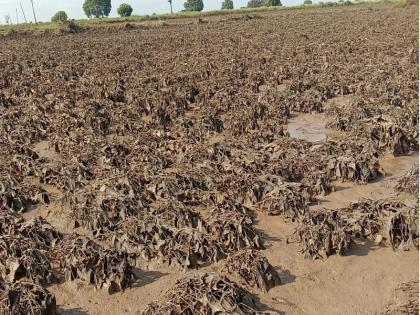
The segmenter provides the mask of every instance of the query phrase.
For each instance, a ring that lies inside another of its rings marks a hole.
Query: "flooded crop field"
[[[120,314],[418,314],[418,56],[418,5],[377,4],[326,8],[312,8],[151,22],[99,26],[72,34],[13,34],[0,37],[0,306],[1,314],[91,315]]]

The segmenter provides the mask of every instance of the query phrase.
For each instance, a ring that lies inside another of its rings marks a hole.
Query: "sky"
[[[49,21],[54,14],[60,10],[64,10],[68,14],[69,18],[80,19],[85,17],[82,7],[84,0],[33,0],[35,9],[36,16],[38,21]],[[133,14],[142,15],[156,13],[168,13],[170,10],[169,4],[167,0],[111,0],[112,6],[112,10],[110,16],[117,16],[117,7],[122,3],[129,3],[133,8]],[[23,22],[23,17],[19,2],[21,3],[28,22],[33,21],[33,17],[31,5],[31,0],[0,0],[0,24],[5,23],[5,16],[10,15],[13,24],[17,22],[16,9],[18,9],[18,16],[19,22]],[[204,10],[209,10],[220,9],[222,0],[204,0]],[[185,0],[173,0],[173,7],[175,12],[183,9],[183,4]],[[304,0],[282,0],[283,5],[293,5],[300,4]],[[233,0],[235,8],[246,6],[247,0]]]

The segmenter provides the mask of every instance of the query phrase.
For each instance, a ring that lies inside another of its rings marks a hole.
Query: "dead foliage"
[[[0,214],[0,225],[2,233],[0,237],[0,275],[8,283],[14,283],[23,278],[29,279],[35,283],[49,284],[63,278],[70,281],[80,279],[92,284],[97,288],[107,288],[109,293],[123,290],[130,284],[134,277],[132,272],[133,258],[127,252],[105,249],[90,239],[75,235],[63,235],[42,218],[36,218],[27,222],[12,212]]]
[[[0,213],[0,235],[6,235],[15,233],[15,230],[24,220],[21,215],[17,214],[13,211],[2,210]]]
[[[251,248],[260,249],[264,247],[259,235],[253,225],[252,219],[248,216],[243,214],[231,211],[224,211],[220,212],[214,211],[206,221],[207,230],[211,237],[219,242],[223,249],[227,253],[234,252],[243,248]]]
[[[350,205],[346,208],[340,210],[341,217],[351,224],[352,235],[356,237],[368,237],[378,242],[384,241],[389,243],[395,249],[408,249],[411,247],[418,247],[418,238],[419,236],[417,215],[418,217],[418,207],[414,207],[408,206],[399,201],[389,200],[385,199],[381,200],[372,200],[366,199]]]
[[[9,315],[56,315],[56,301],[55,296],[46,289],[39,285],[29,282],[19,282],[7,285],[5,289],[0,291],[0,309],[2,314]]]
[[[184,228],[175,232],[172,237],[162,246],[160,254],[172,265],[185,269],[190,268],[196,268],[200,266],[200,264],[216,262],[225,257],[223,244],[221,244],[219,240],[208,237],[210,236],[195,229]]]
[[[12,213],[1,213],[0,220],[3,232],[0,237],[0,271],[2,278],[11,283],[23,278],[29,279],[36,283],[48,284],[56,281],[57,278],[53,271],[51,250],[62,237],[60,233],[45,221],[41,218],[36,218],[30,221],[26,221]],[[5,223],[9,225],[5,229]]]
[[[332,178],[357,182],[366,183],[375,179],[383,175],[383,171],[381,169],[377,158],[369,154],[362,153],[360,154],[353,154],[349,156],[340,156],[331,158],[326,167]]]
[[[153,259],[158,259],[171,265],[182,269],[193,268],[197,268],[205,263],[210,263],[218,261],[225,256],[223,247],[217,239],[212,237],[202,229],[197,229],[188,227],[184,227],[179,229],[159,224],[154,220],[139,221],[133,218],[126,222],[114,233],[110,234],[112,244],[114,248],[125,250],[139,258],[148,260]]]
[[[199,214],[187,207],[183,204],[179,202],[167,202],[161,205],[154,209],[151,208],[150,215],[157,220],[157,223],[168,226],[179,228],[189,227],[194,228],[200,228],[204,224],[202,219]]]
[[[58,242],[62,240],[63,236],[58,230],[49,224],[46,220],[41,217],[37,217],[28,221],[22,222],[17,230],[16,234],[17,234],[36,242],[36,243],[39,248],[48,249],[55,247]]]
[[[349,249],[351,240],[351,232],[344,222],[337,217],[337,212],[331,211],[320,211],[315,213],[311,213],[304,219],[302,224],[298,228],[295,233],[298,238],[298,240],[302,245],[301,251],[305,257],[315,259],[320,258],[324,259],[333,254],[337,254],[342,255]]]
[[[353,238],[369,238],[379,243],[383,240],[388,242],[395,249],[402,249],[406,250],[413,246],[418,247],[418,240],[419,236],[418,229],[418,208],[411,208],[400,202],[389,200],[368,200],[368,199],[349,205],[348,207],[336,210],[327,210],[325,209],[308,213],[294,233],[294,235],[302,245],[301,251],[306,257],[317,258],[326,258],[331,255],[336,253],[342,255],[349,249]]]
[[[130,255],[123,251],[109,250],[104,249],[100,245],[89,239],[81,236],[67,236],[60,244],[60,246],[54,254],[59,266],[63,271],[65,279],[68,281],[79,279],[91,284],[95,285],[96,288],[106,288],[110,294],[116,292],[124,290],[131,283],[134,278],[132,270],[132,261]]]
[[[159,253],[163,245],[173,236],[173,232],[168,228],[156,223],[155,221],[143,221],[133,217],[120,224],[112,233],[108,233],[104,236],[110,240],[112,247],[118,250],[124,250],[137,256],[149,260],[160,256]]]
[[[174,266],[181,268],[196,268],[203,264],[216,262],[225,257],[227,254],[243,248],[262,248],[263,245],[258,234],[252,224],[252,219],[246,215],[236,212],[215,210],[211,216],[205,221],[193,212],[188,212],[198,224],[195,228],[189,223],[183,226],[178,224],[182,219],[173,217],[168,220],[161,220],[159,215],[142,220],[133,217],[120,225],[114,232],[105,237],[111,238],[111,243],[115,248],[124,250],[146,259],[158,258]],[[166,215],[171,216],[171,211],[167,211]]]
[[[303,178],[302,183],[309,188],[310,193],[314,196],[319,196],[317,195],[325,196],[331,193],[334,189],[331,182],[331,176],[325,171],[319,171],[307,175]]]
[[[48,204],[50,200],[48,192],[38,186],[32,185],[27,183],[23,183],[21,179],[9,173],[7,176],[0,176],[0,210],[9,209],[19,213],[25,212],[33,206],[38,203]]]
[[[50,283],[54,278],[52,271],[52,267],[50,262],[50,258],[47,251],[38,248],[36,242],[26,238],[16,235],[4,235],[0,237],[0,269],[2,278],[11,283],[24,277],[28,278],[37,283]]]
[[[207,273],[187,278],[181,279],[170,289],[165,293],[161,300],[152,303],[148,305],[142,314],[146,315],[165,314],[192,314],[203,315],[220,313],[235,314],[256,314],[255,308],[255,303],[248,292],[231,282],[226,278],[213,273]]]
[[[332,106],[327,112],[329,117],[327,125],[338,130],[349,132],[351,137],[358,137],[370,142],[374,145],[376,149],[382,152],[389,152],[395,155],[407,154],[411,151],[416,151],[418,146],[418,132],[416,127],[417,123],[411,123],[411,117],[414,121],[418,114],[412,110],[411,105],[407,103],[405,111],[396,109],[392,106],[383,105],[380,101],[376,104],[372,104],[363,99],[358,99],[344,106]]]
[[[388,231],[388,239],[394,249],[400,249],[407,250],[411,247],[414,246],[418,248],[419,244],[419,230],[418,217],[419,213],[418,210],[418,206],[415,208],[410,209],[404,213],[395,213],[391,214],[387,227]]]
[[[384,315],[413,315],[419,313],[419,304],[418,300],[419,294],[419,284],[418,280],[414,280],[416,281],[412,281],[399,284],[394,290],[394,301],[387,306],[385,310],[380,314]]]
[[[395,186],[395,190],[399,192],[405,192],[413,195],[418,196],[419,192],[419,169],[418,165],[411,167],[411,169],[406,174],[399,179],[397,185]]]
[[[267,292],[275,286],[281,283],[280,277],[275,269],[268,261],[268,260],[257,251],[250,249],[245,250],[241,250],[228,256],[223,268],[223,271],[238,275],[240,279],[250,286],[256,287],[265,292]]]
[[[290,183],[285,182],[281,183],[269,183],[265,186],[257,186],[255,193],[260,195],[259,199],[260,201],[256,203],[256,206],[263,211],[267,212],[270,215],[282,215],[286,218],[293,220],[304,215],[307,210],[307,205],[314,199],[309,188],[303,184],[299,183]]]
[[[148,206],[150,202],[149,198],[140,192],[130,194],[130,190],[126,191],[122,186],[104,186],[98,191],[90,191],[85,194],[72,194],[68,196],[69,202],[72,210],[71,217],[74,221],[76,227],[82,226],[92,231],[95,236],[99,236],[107,230],[112,230],[121,222],[131,217],[145,218],[148,214]]]

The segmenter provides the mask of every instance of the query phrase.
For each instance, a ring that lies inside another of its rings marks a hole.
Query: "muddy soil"
[[[294,231],[294,223],[285,222],[281,218],[258,214],[257,225],[270,245],[264,253],[271,263],[279,270],[283,284],[271,290],[265,296],[256,290],[262,309],[278,311],[287,314],[371,314],[380,313],[393,297],[393,290],[397,284],[415,280],[419,277],[418,269],[419,259],[417,250],[406,252],[394,252],[391,248],[377,245],[372,241],[359,241],[346,256],[331,257],[325,261],[311,261],[298,254],[298,244],[288,244],[287,240]],[[139,314],[145,305],[159,298],[163,291],[185,275],[161,266],[152,266],[151,270],[141,272],[145,279],[140,287],[132,288],[123,293],[110,296],[105,292],[95,291],[83,284],[72,283],[51,287],[59,301],[66,301],[61,305],[63,314],[116,314],[120,313]],[[318,199],[320,205],[314,205],[313,208],[324,207],[333,209],[343,207],[362,198],[386,198],[397,195],[393,188],[398,177],[402,175],[418,162],[418,153],[405,157],[385,157],[380,161],[388,175],[382,180],[364,186],[336,182],[336,192]],[[218,271],[221,267],[216,265],[203,270]],[[405,200],[408,196],[396,196]]]
[[[65,237],[81,235],[95,242],[102,252],[113,249],[136,259],[128,272],[136,278],[119,292],[111,294],[82,277],[64,282],[63,271],[57,268],[57,280],[41,284],[55,295],[59,315],[140,314],[149,303],[157,300],[180,279],[192,274],[207,272],[221,273],[225,259],[201,253],[212,250],[200,248],[209,242],[229,255],[245,247],[259,250],[279,272],[282,283],[266,293],[242,283],[233,275],[227,276],[250,292],[257,310],[282,314],[381,314],[394,299],[394,291],[401,283],[418,280],[418,249],[415,244],[406,251],[394,250],[387,241],[377,245],[371,238],[354,237],[348,251],[317,260],[303,258],[300,242],[289,238],[304,216],[318,209],[340,209],[363,198],[401,201],[407,211],[419,211],[417,196],[395,191],[398,180],[418,162],[418,7],[389,4],[291,10],[195,20],[170,21],[164,24],[135,24],[130,29],[119,26],[101,27],[76,34],[0,37],[0,190],[0,215],[11,212],[28,220],[41,216]],[[265,248],[244,238],[245,227],[265,242]],[[135,228],[154,223],[150,238],[138,236]],[[9,284],[0,272],[0,302],[7,293]],[[68,252],[57,258],[57,245],[46,252],[56,260],[69,261]],[[194,244],[182,237],[184,231],[195,234],[201,243]],[[186,268],[174,263],[174,245]],[[1,229],[0,238],[17,238],[13,233]],[[224,218],[219,232],[211,228],[218,218]],[[236,243],[224,240],[222,231],[240,240]],[[22,205],[8,202],[10,197],[23,199]],[[39,192],[49,196],[49,200],[39,200]]]
[[[325,118],[323,114],[302,114],[293,116],[288,120],[287,129],[291,137],[293,138],[305,140],[311,142],[316,142],[324,140],[327,138],[327,130],[326,125]]]

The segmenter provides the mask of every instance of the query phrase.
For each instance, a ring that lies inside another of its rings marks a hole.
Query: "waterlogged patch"
[[[318,142],[327,139],[327,132],[325,118],[324,114],[316,114],[300,113],[292,117],[288,120],[287,129],[291,137],[293,138],[305,140],[311,142]]]

